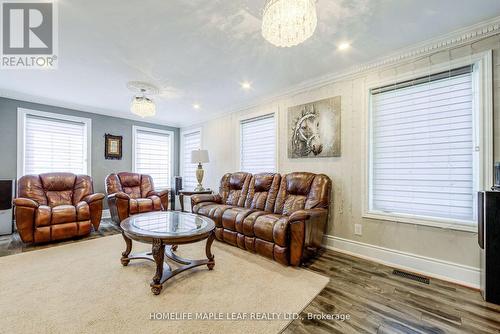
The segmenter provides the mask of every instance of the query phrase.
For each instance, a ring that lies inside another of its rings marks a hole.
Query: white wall
[[[476,233],[451,230],[425,226],[362,218],[363,182],[363,168],[367,158],[364,152],[364,136],[366,132],[364,120],[368,111],[365,97],[365,83],[378,80],[383,81],[390,79],[397,80],[398,76],[435,64],[440,64],[487,50],[493,49],[494,85],[494,94],[500,97],[500,34],[476,42],[397,63],[388,67],[380,67],[356,74],[348,78],[334,81],[320,88],[308,89],[281,97],[246,110],[234,112],[200,125],[203,129],[203,146],[210,151],[211,162],[205,166],[207,172],[205,183],[214,189],[218,189],[219,178],[225,173],[239,170],[239,119],[276,111],[278,118],[279,172],[304,171],[327,174],[332,179],[334,186],[331,214],[327,230],[328,235],[424,257],[457,264],[461,267],[474,269],[479,267],[479,252]],[[342,157],[336,158],[289,159],[286,155],[287,141],[287,108],[293,106],[339,95],[342,99]],[[354,224],[362,224],[363,232],[362,236],[354,235]],[[500,116],[498,98],[494,104],[495,122]],[[500,159],[500,145],[495,146],[495,158]],[[500,131],[495,131],[495,143],[500,144]]]

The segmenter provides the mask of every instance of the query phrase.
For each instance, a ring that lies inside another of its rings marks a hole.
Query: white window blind
[[[189,190],[193,190],[197,185],[196,174],[197,165],[192,163],[191,162],[191,151],[201,149],[201,131],[196,131],[183,134],[183,155],[182,159],[183,167],[183,188]]]
[[[166,133],[140,128],[135,128],[134,135],[135,172],[137,173],[150,175],[153,179],[155,189],[165,189],[170,187],[172,171],[171,172],[172,160],[172,137],[170,133]]]
[[[79,122],[62,119],[43,117],[27,113],[24,120],[24,143],[23,175],[53,172],[69,172],[77,174],[88,174],[87,163],[87,124],[84,122]]]
[[[240,137],[240,154],[241,170],[250,173],[275,172],[276,168],[276,132],[274,115],[273,114],[247,120],[241,122]]]
[[[474,178],[478,177],[474,171],[473,142],[473,103],[472,66],[445,72],[392,86],[383,87],[372,91],[372,112],[371,127],[372,133],[371,152],[370,209],[392,214],[403,214],[459,220],[470,222],[474,222]]]

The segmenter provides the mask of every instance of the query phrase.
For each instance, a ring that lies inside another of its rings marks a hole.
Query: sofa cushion
[[[288,215],[295,211],[304,209],[307,197],[312,183],[316,175],[317,174],[302,172],[292,173],[283,176],[281,180],[280,187],[278,193],[274,210],[274,213]]]
[[[253,209],[263,210],[264,211],[273,212],[274,207],[277,194],[279,189],[280,181],[280,175],[272,173],[260,173],[252,176],[248,190],[248,193],[245,204],[245,207]]]
[[[39,175],[27,175],[20,178],[18,182],[18,198],[27,198],[33,200],[40,205],[47,205],[47,200],[45,192],[41,181]]]
[[[162,206],[161,200],[159,196],[155,195],[153,195],[148,197],[152,202],[154,212],[155,211],[157,211],[161,210]]]
[[[77,236],[84,236],[90,234],[92,227],[92,225],[90,220],[84,220],[86,221],[81,221],[77,223]]]
[[[258,217],[269,213],[262,211],[255,211],[245,217],[244,221],[243,219],[242,227],[241,231],[237,231],[247,236],[251,237],[255,236],[254,231],[254,226],[255,222]]]
[[[64,205],[73,205],[72,200],[73,195],[73,191],[71,190],[66,190],[62,191],[46,191],[46,195],[49,207],[54,207]]]
[[[267,215],[262,215],[257,218],[254,224],[254,233],[256,237],[270,242],[273,242],[283,247],[287,245],[288,221],[288,216],[284,216],[275,214],[265,214]]]
[[[94,193],[93,190],[93,181],[91,177],[86,175],[77,175],[73,192],[73,205],[77,205],[77,203],[81,202],[85,197]]]
[[[199,204],[195,206],[193,212],[211,218],[215,223],[217,227],[222,227],[222,217],[224,213],[227,209],[234,208],[234,206],[209,202],[205,202]]]
[[[245,208],[237,207],[233,207],[224,211],[222,218],[222,226],[227,229],[229,229],[233,231],[237,231],[241,233],[243,232],[243,220],[254,210]]]
[[[41,204],[35,212],[35,227],[38,227],[47,226],[51,225],[52,213],[52,211],[50,207]]]
[[[60,224],[76,222],[77,221],[76,208],[75,206],[71,205],[60,205],[52,208],[52,218],[51,223],[52,225],[56,224]]]
[[[122,173],[118,173],[118,175],[121,185],[123,192],[130,196],[130,198],[135,199],[141,198],[141,174],[124,172]]]
[[[245,202],[251,177],[251,174],[244,172],[236,172],[238,173],[225,174],[221,181],[221,186],[220,193],[225,204],[230,205],[244,207]]]
[[[78,203],[77,203],[76,207],[77,217],[76,221],[82,221],[89,220],[90,218],[90,209],[88,203],[83,201]]]
[[[148,198],[138,198],[136,199],[130,199],[129,204],[130,204],[129,208],[130,212],[130,214],[134,214],[147,212],[154,211],[154,204],[152,199]],[[160,209],[156,209],[156,212],[157,211],[161,209],[161,205],[160,204]]]
[[[74,236],[78,235],[78,224],[75,222],[71,223],[68,223],[56,225],[51,226],[51,239],[54,240],[60,240],[70,238]]]

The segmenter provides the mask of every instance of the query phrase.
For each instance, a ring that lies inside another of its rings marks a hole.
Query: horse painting
[[[289,134],[288,157],[293,158],[322,157],[340,157],[340,96],[289,108],[288,116]]]

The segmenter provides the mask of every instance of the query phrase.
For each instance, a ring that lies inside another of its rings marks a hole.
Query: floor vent
[[[404,278],[416,281],[421,283],[430,284],[430,279],[426,277],[410,273],[395,269],[394,271],[393,269],[393,275],[399,276]]]

